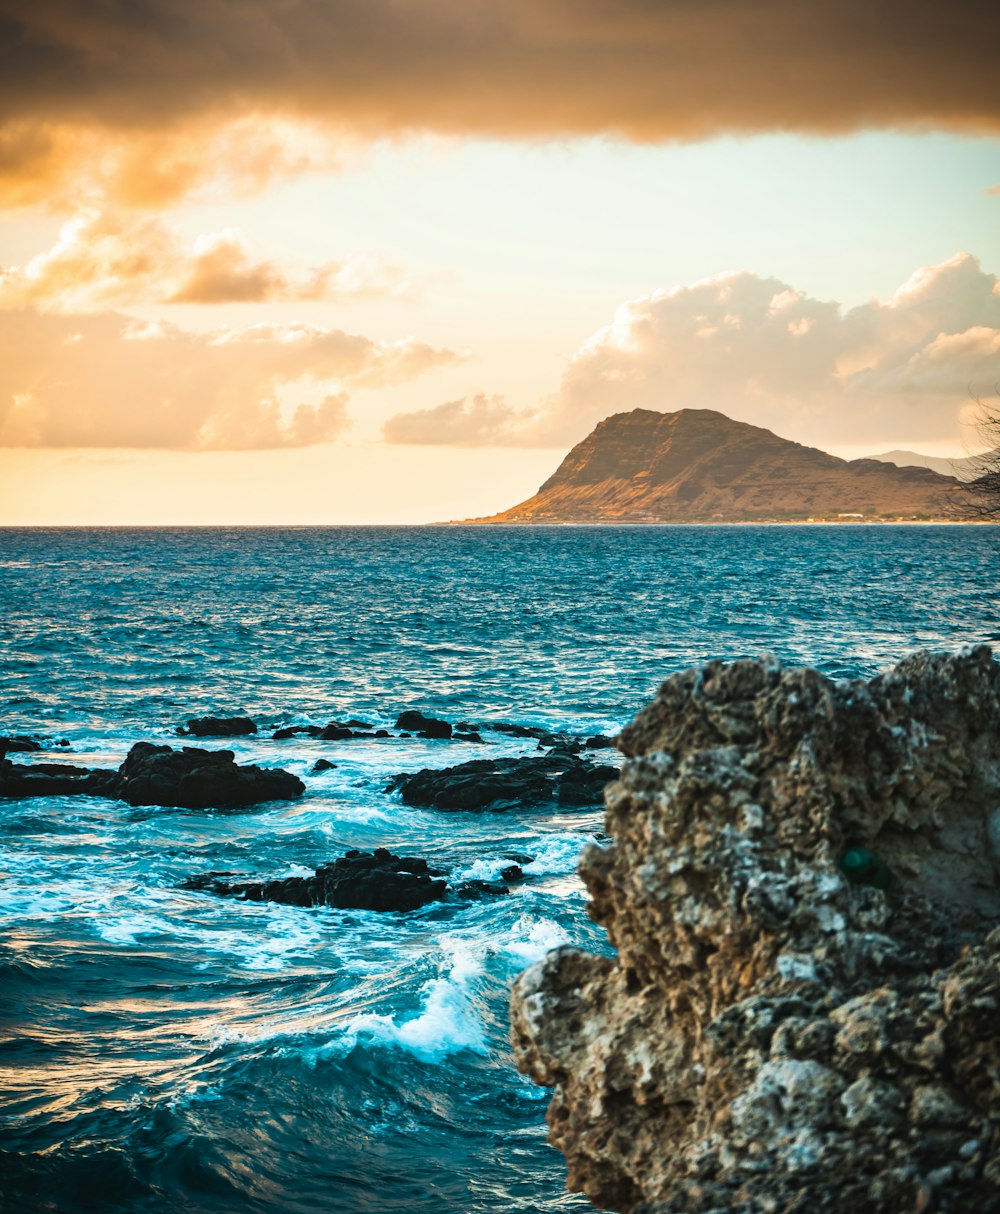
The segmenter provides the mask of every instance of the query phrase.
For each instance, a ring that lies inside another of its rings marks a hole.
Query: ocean
[[[267,1212],[350,1214],[538,1214],[591,1208],[565,1190],[565,1164],[545,1140],[546,1093],[516,1072],[507,1039],[507,988],[518,972],[559,943],[607,950],[574,870],[581,847],[602,831],[598,809],[545,805],[493,814],[410,808],[385,787],[391,774],[482,758],[535,753],[536,741],[487,731],[497,721],[577,734],[615,733],[652,695],[663,678],[694,663],[769,653],[838,678],[869,677],[917,648],[951,649],[1000,639],[1000,533],[985,526],[622,527],[250,529],[41,529],[0,531],[0,733],[41,737],[51,753],[12,756],[115,768],[138,740],[181,744],[175,729],[190,716],[249,714],[260,727],[256,736],[196,743],[300,775],[308,788],[302,799],[238,811],[137,808],[100,798],[56,797],[0,801],[0,1191],[3,1211],[124,1214]],[[385,914],[232,900],[178,887],[190,875],[218,869],[270,876],[306,874],[350,849],[384,847],[449,869],[453,879],[494,877],[519,853],[526,878],[506,896]],[[273,729],[355,717],[390,730],[403,709],[483,726],[484,744],[412,737],[272,740]],[[312,775],[321,756],[336,767]]]

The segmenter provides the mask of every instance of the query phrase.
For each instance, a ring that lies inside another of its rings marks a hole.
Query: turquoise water
[[[458,721],[506,721],[583,733],[615,732],[672,672],[710,658],[775,653],[786,662],[814,664],[833,678],[869,676],[918,647],[954,649],[1000,636],[1000,538],[993,528],[932,527],[360,528],[273,530],[10,530],[0,532],[0,732],[70,740],[76,763],[115,767],[135,740],[169,741],[187,716],[248,713],[261,734],[227,743],[241,758],[296,771],[308,784],[302,801],[235,813],[130,808],[117,802],[72,797],[0,802],[0,1065],[0,1188],[11,1211],[543,1212],[590,1208],[565,1192],[562,1158],[545,1143],[545,1094],[515,1073],[506,1039],[507,989],[514,974],[559,942],[604,949],[574,869],[580,849],[602,826],[597,811],[530,809],[498,816],[413,810],[383,791],[389,773],[534,750],[534,742],[487,734],[488,745],[409,739],[271,741],[273,728],[354,716],[388,727],[406,707]],[[304,873],[355,846],[423,855],[461,875],[495,875],[509,850],[533,855],[526,882],[505,899],[385,915],[226,901],[176,888],[187,875],[216,868],[272,875]],[[319,756],[335,761],[334,771],[309,774]]]

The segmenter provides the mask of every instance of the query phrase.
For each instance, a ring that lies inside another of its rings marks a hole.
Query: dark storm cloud
[[[549,0],[7,0],[0,23],[0,111],[7,123],[86,122],[114,128],[150,128],[186,119],[261,112],[322,119],[372,132],[414,129],[511,136],[612,132],[639,140],[697,138],[724,131],[794,130],[826,133],[872,126],[933,126],[984,132],[1000,128],[1000,91],[996,86],[996,49],[1000,42],[1000,5],[980,0],[950,6],[920,0]],[[26,128],[11,147],[36,156],[39,147]]]

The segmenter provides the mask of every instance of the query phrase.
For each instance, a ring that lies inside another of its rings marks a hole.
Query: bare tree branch
[[[977,427],[981,437],[988,445],[988,449],[972,457],[973,477],[962,486],[962,506],[972,517],[1000,519],[1000,385],[994,385],[994,394],[997,398],[997,403],[984,403],[981,397],[973,396],[981,412]]]

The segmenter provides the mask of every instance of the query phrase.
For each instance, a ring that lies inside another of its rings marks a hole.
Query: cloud
[[[68,151],[119,199],[154,205],[222,169],[236,184],[298,171],[317,158],[315,150],[289,151],[289,132],[270,138],[280,125],[377,137],[419,131],[513,138],[607,134],[640,141],[704,138],[724,132],[795,131],[825,134],[875,127],[941,128],[980,133],[1000,130],[1000,96],[995,86],[995,48],[1000,42],[1000,10],[986,0],[968,0],[959,14],[932,0],[813,0],[761,0],[754,4],[692,3],[682,0],[366,0],[240,0],[135,0],[127,5],[66,0],[7,0],[0,26],[0,114],[5,125],[0,164],[6,163],[11,196],[26,198],[34,181],[57,182]],[[257,151],[240,157],[231,144]]]
[[[579,437],[604,415],[636,407],[671,410],[683,407],[711,407],[784,433],[809,434],[812,440],[840,443],[875,440],[952,438],[972,392],[990,387],[1000,375],[1000,284],[965,252],[935,266],[919,269],[885,304],[876,300],[846,311],[834,302],[816,300],[778,280],[741,272],[652,294],[621,305],[611,324],[598,332],[577,352],[567,370],[557,398],[534,436],[538,442]]]
[[[211,304],[245,302],[359,299],[404,294],[411,288],[399,270],[372,258],[325,263],[296,278],[269,260],[254,259],[243,234],[236,228],[200,236],[189,250],[176,231],[157,219],[91,210],[83,212],[62,226],[58,243],[20,268],[0,270],[0,307],[38,306],[44,309],[77,312],[162,302]]]
[[[361,142],[346,131],[334,134],[300,118],[292,121],[262,113],[230,115],[209,114],[151,120],[138,110],[134,121],[121,125],[54,117],[7,118],[7,108],[0,108],[0,205],[9,208],[40,205],[54,211],[73,211],[84,201],[96,205],[106,197],[130,209],[157,209],[190,195],[230,200],[259,192],[270,183],[310,172],[337,170],[360,162],[367,154]]]
[[[843,443],[953,440],[976,395],[987,395],[1000,380],[1000,281],[963,252],[938,265],[918,269],[885,304],[876,300],[845,311],[837,302],[817,300],[779,280],[743,271],[650,294],[621,304],[610,323],[584,343],[566,368],[559,391],[532,414],[518,414],[499,398],[476,397],[470,405],[458,400],[427,411],[397,415],[386,426],[385,437],[392,442],[430,442],[463,446],[492,444],[566,447],[582,438],[602,417],[639,407],[668,412],[682,408],[711,408],[807,442]]]
[[[115,313],[70,316],[17,308],[1,315],[6,353],[0,364],[0,446],[208,449],[234,450],[297,446],[332,440],[347,426],[347,388],[364,388],[407,381],[427,370],[454,360],[457,355],[407,338],[392,344],[309,325],[262,325],[197,333],[166,324],[145,324]]]
[[[383,424],[383,437],[388,444],[443,445],[470,447],[519,445],[519,435],[524,432],[527,415],[511,408],[502,396],[478,394],[470,399],[463,398],[444,403],[432,408],[395,414]]]

